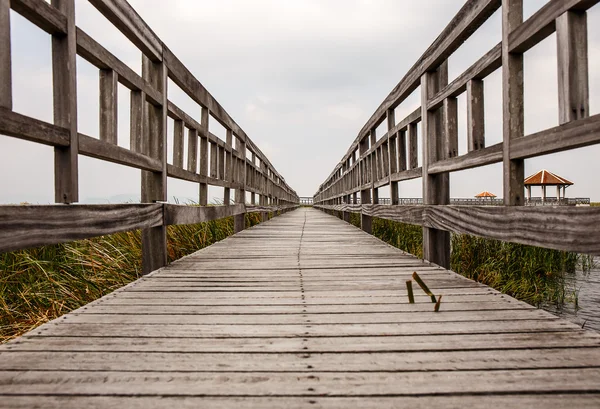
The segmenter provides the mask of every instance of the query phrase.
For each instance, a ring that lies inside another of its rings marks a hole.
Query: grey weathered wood
[[[156,63],[143,55],[142,76],[157,89],[161,90],[162,96],[162,104],[158,106],[146,104],[147,111],[146,122],[146,144],[145,149],[150,157],[157,160],[162,164],[159,172],[142,171],[141,200],[146,203],[167,200],[167,172],[166,149],[167,113],[167,68],[163,62]],[[163,225],[142,230],[142,272],[147,274],[167,264],[166,226]]]
[[[54,205],[0,206],[0,251],[10,251],[30,247],[71,241],[119,232],[162,225],[162,205],[118,204],[120,205]]]
[[[458,104],[457,99],[453,97],[449,97],[444,100],[443,106],[444,128],[444,155],[442,159],[452,158],[458,156]],[[428,169],[432,169],[430,165]]]
[[[524,159],[587,146],[600,143],[600,115],[595,115],[588,118],[571,122],[530,135],[513,140],[511,146],[510,157],[516,159]]]
[[[428,168],[429,173],[433,174],[456,171],[468,169],[500,162],[503,160],[503,142],[476,151],[472,151],[466,154],[457,157],[441,160],[430,164]]]
[[[174,123],[173,149],[173,165],[176,167],[183,168],[184,144],[184,131],[185,129],[183,120],[175,120]]]
[[[133,152],[142,153],[145,151],[144,144],[144,131],[146,123],[145,115],[147,111],[145,108],[145,93],[141,91],[131,91],[130,100],[130,148]]]
[[[447,86],[443,88],[440,92],[429,101],[429,109],[435,109],[441,107],[446,98],[457,97],[467,90],[467,83],[474,79],[483,79],[496,70],[501,67],[502,63],[501,54],[501,42],[493,48]]]
[[[146,80],[141,77],[127,65],[107,50],[89,35],[79,28],[77,28],[77,50],[78,54],[92,64],[102,70],[114,70],[118,75],[119,82],[133,91],[143,91],[152,103],[157,104],[162,104],[160,92]]]
[[[200,132],[200,155],[199,159],[200,169],[199,174],[202,176],[208,176],[208,139],[209,121],[209,109],[202,107],[201,110],[201,116],[202,132]],[[208,185],[205,183],[200,183],[199,188],[199,205],[207,205],[208,201]]]
[[[590,115],[589,108],[588,50],[587,31],[587,12],[568,11],[556,19],[558,70],[559,121],[560,125],[575,120],[585,118]]]
[[[560,1],[550,1],[540,8],[535,14],[530,17],[522,24],[514,28],[514,30],[510,35],[508,40],[509,44],[509,51],[512,53],[523,53],[530,49],[550,35],[554,32],[556,28],[555,24],[558,17],[570,10],[575,10],[584,11],[592,7],[600,1],[598,0],[564,0]]]
[[[100,98],[100,107],[99,130],[100,140],[104,142],[116,145],[118,141],[118,109],[117,105],[118,91],[118,75],[113,70],[102,69],[100,72],[100,78],[99,82],[100,86],[99,94]]]
[[[238,170],[240,175],[239,179],[241,183],[241,187],[235,190],[235,204],[245,204],[246,200],[246,196],[245,187],[247,178],[246,175],[247,168],[246,155],[246,144],[244,140],[237,138],[237,135],[232,134],[232,138],[235,136],[235,149],[241,154],[242,160],[240,160],[240,165],[238,165]],[[245,229],[245,213],[234,216],[234,232],[238,233]]]
[[[68,130],[70,143],[68,147],[55,147],[54,153],[55,161],[54,179],[55,195],[55,203],[72,203],[78,201],[78,138],[77,134],[76,49],[75,11],[74,0],[52,0],[51,4],[64,14],[67,20],[67,35],[52,37],[53,101],[54,124]]]
[[[46,145],[68,147],[70,143],[69,131],[62,127],[48,123],[13,112],[5,108],[0,108],[0,132],[4,135],[10,136]]]
[[[90,3],[95,7],[117,28],[150,59],[155,62],[162,60],[162,43],[138,14],[125,0],[90,0]]]
[[[397,407],[409,403],[417,408],[491,404],[536,407],[531,395],[547,404],[557,401],[585,405],[586,398],[598,395],[600,337],[481,285],[424,262],[391,247],[336,218],[306,207],[242,232],[141,279],[59,319],[46,324],[19,339],[0,347],[0,393],[4,403],[30,405],[34,396],[43,405],[56,405],[56,383],[60,383],[64,404],[149,407],[174,403],[210,407],[289,406],[289,399],[304,399],[297,407],[319,405],[327,407],[382,407]],[[444,294],[441,312],[434,313],[425,295],[416,294],[416,304],[407,303],[404,280],[417,269],[436,294]],[[164,205],[166,213],[175,208],[179,216],[206,209]],[[370,209],[395,209],[403,206],[370,205]],[[426,211],[447,207],[425,206]],[[269,252],[256,252],[267,244]],[[586,401],[591,408],[597,399]]]
[[[65,35],[68,31],[68,25],[66,16],[54,6],[42,0],[9,0],[10,6],[12,9],[49,34],[54,35]]]
[[[503,116],[503,192],[504,204],[511,206],[524,204],[524,161],[519,159],[512,160],[510,156],[512,140],[524,136],[523,56],[523,54],[510,53],[509,42],[510,34],[523,22],[523,0],[502,0],[503,39],[502,44],[502,68]]]
[[[198,133],[196,129],[188,129],[188,149],[187,166],[187,170],[194,173],[197,173],[198,165],[197,161],[198,153]]]
[[[575,208],[561,207],[461,206],[409,205],[397,206],[375,205],[361,205],[361,213],[370,216],[459,233],[476,235],[481,237],[561,250],[600,255],[600,247],[597,243],[600,237],[595,226],[600,222],[600,211],[592,207],[581,207]],[[346,210],[346,205],[333,207],[337,210]]]
[[[408,165],[408,169],[414,169],[418,167],[418,145],[417,124],[409,124],[407,135],[407,145]]]
[[[144,171],[159,172],[162,170],[162,164],[159,160],[137,152],[111,144],[106,143],[97,139],[83,134],[79,134],[79,153],[83,155],[111,162],[144,170]]]
[[[12,111],[12,77],[11,54],[11,36],[10,13],[10,0],[0,0],[0,108],[5,108]]]
[[[165,204],[165,225],[188,224],[193,224],[215,220],[226,217],[234,216],[245,212],[245,206],[242,204],[238,204],[226,206],[190,206]]]
[[[483,80],[470,80],[467,84],[467,136],[468,140],[467,147],[469,152],[472,151],[479,150],[485,147],[485,122],[484,99],[484,85]]]
[[[449,204],[449,177],[448,173],[428,174],[428,164],[444,158],[443,124],[444,120],[442,108],[432,112],[427,109],[429,99],[447,85],[448,79],[448,65],[447,61],[439,66],[436,71],[424,74],[421,81],[422,130],[423,174],[423,204],[445,205]],[[443,267],[449,268],[450,262],[450,237],[449,232],[423,226],[423,258]]]

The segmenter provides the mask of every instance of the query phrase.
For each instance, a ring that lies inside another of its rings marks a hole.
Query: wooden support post
[[[408,169],[414,169],[418,167],[418,142],[417,123],[412,123],[408,125],[407,141],[408,149],[407,147],[408,153],[407,151],[408,159]]]
[[[231,201],[230,187],[224,187],[224,198],[223,205],[229,205]],[[227,129],[226,136],[226,143],[229,147],[233,148],[233,133],[231,129]],[[231,162],[231,155],[227,158],[229,158],[227,165],[227,177],[221,177],[225,180],[231,181],[231,173],[232,169]],[[225,171],[225,165],[222,166],[223,171]],[[223,157],[224,158],[225,154]]]
[[[118,97],[118,75],[114,70],[108,69],[100,69],[99,90],[100,101],[99,136],[102,141],[116,145],[118,142],[118,109],[117,105]]]
[[[395,126],[395,113],[393,109],[389,109],[387,113],[388,141],[388,159],[389,167],[388,174],[390,177],[398,171],[398,163],[397,142],[398,138],[397,133],[392,135],[389,134]],[[399,202],[398,182],[390,181],[390,189],[391,205],[397,205]]]
[[[246,166],[246,142],[236,137],[236,149],[240,154],[242,159],[240,164],[240,168],[238,169],[240,173],[240,181],[241,187],[235,190],[235,200],[236,204],[245,204],[245,200]],[[244,213],[234,216],[234,232],[237,233],[245,229],[245,213]]]
[[[484,85],[483,80],[474,79],[467,82],[467,122],[468,144],[468,150],[469,152],[481,149],[485,147],[485,129],[484,122],[485,118],[484,111]]]
[[[193,173],[198,173],[198,165],[197,161],[198,153],[198,133],[196,129],[188,129],[188,147],[187,170]]]
[[[359,149],[359,153],[362,160],[361,163],[361,179],[364,185],[368,180],[369,174],[371,170],[371,166],[368,165],[369,161],[369,157],[363,156],[365,152],[369,149],[369,136],[365,136],[360,142]],[[370,234],[372,233],[372,217],[364,214],[361,210],[361,226],[362,230]],[[369,188],[361,190],[360,194],[361,206],[371,203],[371,191]]]
[[[209,142],[210,144],[210,177],[216,179],[218,175],[217,170],[218,162],[218,158],[217,154],[218,152],[217,148],[217,144],[213,142]]]
[[[54,172],[55,180],[55,202],[60,203],[71,203],[78,202],[78,145],[77,118],[76,43],[75,7],[74,0],[52,0],[51,4],[59,10],[67,19],[67,35],[62,36],[52,35],[53,102],[54,112],[54,124],[68,129],[70,143],[68,147],[55,147],[55,168]]]
[[[185,128],[182,120],[175,120],[174,123],[173,153],[173,165],[179,168],[183,168],[184,142],[184,132]]]
[[[10,0],[0,0],[0,107],[12,110],[12,82],[11,59],[11,40],[10,17]]]
[[[422,103],[423,179],[423,200],[424,204],[444,205],[449,203],[449,173],[430,175],[428,171],[428,165],[444,157],[443,122],[443,108],[432,111],[427,110],[428,100],[448,84],[448,67],[446,59],[436,71],[424,73],[421,80]],[[423,227],[423,258],[445,268],[450,268],[450,232],[427,227]]]
[[[146,112],[145,103],[146,96],[144,92],[137,90],[139,91],[131,91],[130,100],[130,149],[135,152],[140,153],[144,152],[145,148],[143,147],[144,139],[144,127],[146,122],[145,117]]]
[[[200,168],[199,175],[205,177],[208,175],[208,145],[209,123],[209,109],[205,107],[201,107],[201,122],[202,128],[200,138]],[[206,206],[208,202],[208,183],[199,183],[199,204],[202,206]]]
[[[163,104],[156,106],[148,104],[146,129],[147,133],[146,148],[146,154],[162,163],[162,168],[160,172],[142,171],[142,178],[141,197],[143,203],[167,201],[166,137],[167,131],[167,69],[164,62],[155,62],[143,55],[142,77],[161,93]],[[166,225],[142,230],[142,274],[147,274],[167,264],[167,254]]]
[[[524,136],[524,111],[523,88],[523,55],[519,53],[509,53],[509,34],[523,22],[523,0],[502,0],[503,38],[502,42],[503,114],[503,192],[505,205],[524,205],[524,159],[510,160],[510,154],[511,140]]]
[[[458,156],[458,128],[457,124],[458,120],[458,109],[457,98],[450,97],[445,99],[443,107],[444,111],[444,133],[445,155],[442,159],[451,158]]]
[[[561,125],[571,121],[589,117],[589,86],[588,63],[587,15],[585,11],[567,11],[556,19],[558,70],[559,119]]]
[[[400,131],[398,134],[398,167],[397,171],[399,172],[407,170],[407,131]]]

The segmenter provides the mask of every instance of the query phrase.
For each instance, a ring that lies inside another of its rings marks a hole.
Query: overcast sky
[[[131,4],[159,36],[215,97],[269,158],[275,167],[301,196],[312,196],[346,151],[365,122],[463,4],[463,0],[332,0],[274,1],[132,0]],[[14,110],[52,123],[51,49],[49,36],[13,12],[11,18]],[[0,135],[0,203],[30,202],[49,203],[53,201],[53,156],[50,148]],[[527,53],[525,59],[526,135],[558,124],[556,39],[553,35]],[[86,202],[115,202],[139,199],[140,171],[80,156],[80,200]],[[526,161],[526,174],[546,168],[576,183],[566,191],[569,197],[588,197],[600,202],[598,182],[600,150],[598,146]],[[76,24],[137,72],[141,71],[141,53],[85,0],[76,0]],[[98,137],[98,70],[78,57],[78,123],[80,132]],[[449,59],[450,81],[501,40],[500,12],[498,12]],[[502,164],[451,174],[451,193],[452,197],[471,197],[485,189],[502,196]],[[486,143],[490,145],[502,141],[500,69],[485,80]],[[600,12],[596,6],[589,14],[591,114],[600,113]],[[128,148],[129,90],[119,86],[119,144]],[[199,120],[201,109],[170,82],[169,98]],[[169,198],[197,198],[197,185],[169,179]],[[459,99],[460,154],[466,152],[466,111],[464,96]],[[421,197],[421,179],[400,184],[401,197]],[[420,105],[418,91],[397,109],[396,120],[400,119]],[[525,13],[528,17],[547,1],[525,0]],[[222,189],[213,188],[210,197],[222,197]],[[223,129],[211,127],[212,133],[224,137]],[[389,190],[383,188],[380,197],[389,197]],[[172,121],[168,126],[172,139]]]

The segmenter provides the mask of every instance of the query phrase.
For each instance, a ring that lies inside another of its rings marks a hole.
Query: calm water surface
[[[578,309],[572,303],[558,310],[551,307],[543,308],[548,311],[558,315],[589,330],[594,330],[600,333],[600,257],[595,257],[595,268],[588,272],[584,272],[578,271],[574,274],[568,277],[568,282],[569,292],[577,291],[578,295]]]

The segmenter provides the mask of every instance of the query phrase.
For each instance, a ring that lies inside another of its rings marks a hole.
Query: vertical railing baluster
[[[147,113],[145,130],[146,134],[145,154],[160,161],[162,165],[161,170],[157,172],[147,171],[142,171],[141,199],[143,203],[162,202],[167,201],[167,166],[166,155],[167,147],[166,143],[167,123],[167,69],[164,62],[155,62],[143,55],[142,74],[143,78],[151,84],[161,95],[160,105],[155,106],[146,102]],[[142,273],[146,274],[166,265],[167,261],[166,225],[163,225],[142,230]]]
[[[511,160],[510,155],[511,140],[524,136],[523,63],[523,53],[509,53],[509,34],[523,22],[523,0],[502,0],[502,34],[502,66],[503,118],[503,182],[504,204],[509,206],[524,205],[524,159]]]
[[[67,19],[67,35],[62,36],[52,35],[53,102],[54,114],[54,124],[69,130],[69,147],[54,147],[55,157],[55,203],[71,203],[78,202],[78,149],[77,112],[76,47],[75,0],[52,0],[51,4],[59,10]]]
[[[99,75],[99,105],[100,109],[99,128],[99,136],[102,141],[116,145],[118,141],[118,108],[117,104],[118,98],[118,75],[113,69],[101,69]]]

